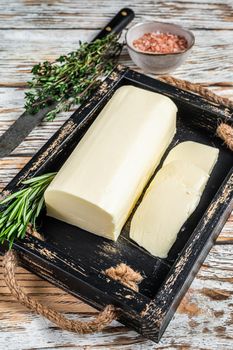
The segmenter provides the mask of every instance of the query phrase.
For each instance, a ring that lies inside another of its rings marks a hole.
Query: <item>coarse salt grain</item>
[[[147,52],[159,54],[164,54],[181,52],[187,49],[188,44],[186,39],[184,37],[169,33],[152,32],[150,33],[145,33],[144,35],[133,41],[133,46],[137,49],[144,52]]]

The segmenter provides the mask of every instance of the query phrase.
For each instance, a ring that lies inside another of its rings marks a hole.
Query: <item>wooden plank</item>
[[[49,37],[46,31],[40,30],[23,30],[19,31],[13,30],[1,30],[1,37],[0,50],[6,49],[0,64],[0,74],[1,78],[0,85],[0,108],[1,106],[0,134],[2,134],[19,115],[23,110],[23,103],[25,87],[25,82],[30,79],[30,69],[36,62],[48,59],[53,60],[62,53],[77,49],[77,38],[84,40],[90,40],[94,35],[96,31],[72,30],[49,30]],[[186,64],[179,68],[175,73],[179,78],[187,78],[193,81],[197,81],[214,88],[219,93],[231,97],[233,74],[231,67],[231,58],[233,55],[233,48],[231,44],[231,31],[216,31],[206,32],[204,37],[201,31],[195,31],[197,38],[197,45]],[[68,117],[71,113],[67,113],[55,122],[51,123],[44,123],[33,131],[29,137],[15,150],[14,154],[34,154]],[[128,56],[125,48],[121,59],[121,63],[136,68]],[[206,41],[210,46],[212,59],[210,67],[209,50],[206,52]],[[221,66],[218,63],[222,57],[223,49],[225,53]],[[208,83],[206,83],[207,71],[208,73]],[[222,45],[218,45],[220,39]]]
[[[11,0],[11,5],[9,8],[9,1],[2,0],[0,4],[0,24],[1,28],[28,28],[32,29],[37,28],[81,28],[85,29],[94,28],[102,28],[106,23],[106,19],[108,19],[121,8],[127,5],[126,1],[120,0],[111,3],[107,0],[101,0],[101,6],[99,0],[85,1],[80,1],[77,3],[71,0],[63,0],[57,1],[49,0],[41,2],[40,0]],[[191,28],[220,29],[233,29],[232,12],[232,0],[220,1],[211,0],[201,1],[190,0],[168,1],[163,0],[157,1],[141,1],[137,0],[129,4],[135,11],[137,20],[150,20],[171,21]]]
[[[0,65],[0,86],[5,87],[13,86],[14,87],[24,87],[26,82],[31,78],[30,71],[33,65],[41,61],[48,60],[53,60],[60,55],[77,49],[78,45],[78,40],[87,41],[91,40],[98,31],[92,30],[49,30],[49,36],[47,31],[34,29],[36,30],[0,30],[1,41],[0,44],[1,60]],[[175,76],[185,79],[189,79],[194,82],[209,83],[220,83],[232,87],[233,76],[232,65],[233,50],[231,30],[215,30],[207,31],[203,34],[203,30],[193,30],[196,38],[196,43],[189,57],[186,62],[174,72]],[[135,66],[129,57],[125,47],[119,61],[135,69]]]
[[[37,30],[31,31],[27,30],[19,31],[10,31],[1,31],[2,36],[2,40],[0,44],[0,50],[6,47],[8,47],[0,64],[0,74],[1,78],[0,85],[0,114],[1,118],[0,123],[0,134],[2,134],[19,115],[23,110],[25,82],[30,79],[30,70],[34,63],[47,59],[54,59],[63,52],[68,52],[77,48],[77,37],[86,40],[90,39],[94,35],[93,31],[88,31],[79,30],[75,31],[49,30],[49,37],[46,31]],[[207,32],[204,37],[200,31],[196,31],[200,42],[187,62],[175,72],[176,76],[194,81],[202,82],[206,86],[212,87],[218,93],[228,97],[232,97],[232,90],[233,72],[231,68],[231,57],[233,57],[233,48],[231,44],[231,31],[215,31]],[[15,150],[13,154],[34,154],[56,130],[61,126],[71,113],[65,113],[53,123],[43,123],[33,131],[29,137]],[[126,49],[124,49],[121,60],[121,63],[135,67],[127,55]],[[206,53],[206,41],[211,43],[211,51]],[[209,52],[212,56],[211,67],[209,61]],[[223,49],[225,53],[223,61],[222,56]],[[221,40],[221,45],[216,44]],[[222,64],[217,64],[221,59]],[[12,57],[9,61],[8,57]]]
[[[180,305],[178,310],[159,345],[153,343],[144,339],[136,333],[115,322],[104,332],[87,336],[80,336],[61,331],[43,319],[32,314],[22,306],[15,302],[1,281],[0,288],[0,317],[1,321],[0,328],[2,345],[6,342],[9,350],[15,350],[15,342],[20,350],[65,348],[72,349],[84,349],[86,345],[90,349],[115,349],[122,345],[124,350],[129,349],[139,350],[144,349],[159,349],[182,350],[194,349],[231,350],[233,337],[232,320],[233,295],[232,288],[233,276],[231,246],[217,246],[216,245],[211,251],[207,259]],[[94,310],[46,282],[32,275],[21,267],[17,275],[20,283],[30,295],[39,299],[57,310],[70,313],[71,318],[77,318],[76,313],[80,313],[83,320],[94,314]],[[0,280],[2,280],[2,269],[0,269]]]
[[[48,322],[28,312],[10,297],[1,275],[0,282],[0,318],[1,344],[10,350],[49,349],[136,349],[164,349],[175,350],[200,349],[232,350],[233,301],[232,296],[233,271],[232,266],[233,217],[232,215],[218,239],[217,244],[210,253],[159,345],[144,340],[134,332],[128,330],[115,322],[106,332],[89,336],[77,336],[59,330]],[[2,0],[0,4],[0,27],[8,30],[1,30],[0,93],[0,134],[15,120],[22,110],[25,83],[30,77],[29,71],[34,63],[56,57],[60,54],[75,49],[79,38],[86,40],[96,33],[119,8],[127,4],[122,0],[115,2],[93,0],[89,2],[74,2],[70,0],[47,0],[42,2],[38,0]],[[197,40],[194,50],[187,62],[174,73],[175,76],[202,83],[213,88],[216,92],[229,97],[233,97],[232,78],[232,32],[233,26],[232,13],[232,0],[218,1],[213,0],[149,1],[134,0],[133,6],[137,15],[135,21],[146,20],[154,20],[169,21],[186,26],[194,30]],[[0,162],[0,189],[4,186],[30,158],[24,155],[32,155],[55,131],[67,119],[67,114],[55,122],[39,126],[16,151],[14,156],[9,157]],[[21,269],[18,276],[29,292],[61,311],[83,312],[83,319],[95,311],[86,305]],[[124,49],[122,62],[133,66]]]

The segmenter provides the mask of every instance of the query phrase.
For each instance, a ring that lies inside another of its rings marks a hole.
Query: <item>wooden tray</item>
[[[21,186],[20,180],[52,171],[57,171],[67,158],[98,114],[117,88],[123,85],[133,85],[169,96],[178,106],[177,132],[165,155],[176,143],[186,140],[192,140],[218,147],[220,151],[219,159],[214,169],[203,195],[199,206],[181,230],[176,241],[171,250],[167,259],[160,259],[152,256],[129,239],[128,235],[130,218],[126,224],[117,242],[113,242],[84,231],[78,228],[48,217],[43,212],[39,230],[46,238],[45,242],[29,236],[23,240],[15,243],[14,248],[19,252],[24,266],[40,276],[80,298],[96,308],[101,309],[108,304],[113,304],[121,310],[120,322],[132,327],[145,336],[155,341],[159,340],[180,301],[212,246],[215,238],[219,234],[233,207],[233,159],[232,154],[215,135],[216,127],[221,120],[233,125],[233,119],[228,111],[207,102],[202,98],[141,74],[137,73],[119,65],[108,79],[104,81],[100,88],[87,102],[82,105],[9,184],[5,189],[14,192]],[[142,274],[144,278],[137,293],[119,283],[108,278],[103,272],[107,268],[114,266],[121,262],[125,263]]]

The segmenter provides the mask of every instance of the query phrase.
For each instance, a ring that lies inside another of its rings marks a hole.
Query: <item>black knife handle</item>
[[[100,39],[107,35],[111,33],[119,33],[133,20],[135,15],[133,10],[129,8],[124,8],[120,10],[114,17],[104,28],[104,29],[99,32],[99,34],[92,40]]]

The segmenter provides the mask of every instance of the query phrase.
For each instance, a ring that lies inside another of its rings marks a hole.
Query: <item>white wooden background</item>
[[[136,14],[135,21],[152,20],[170,21],[190,28],[196,36],[196,44],[192,54],[186,63],[173,74],[178,77],[201,83],[224,96],[233,97],[233,0],[205,0],[153,1],[149,0],[137,1],[125,1],[91,0],[87,1],[69,0],[0,0],[0,135],[10,126],[23,110],[23,99],[27,81],[30,77],[30,68],[39,61],[53,59],[62,53],[66,53],[76,48],[79,39],[89,41],[121,7],[129,6],[133,8]],[[187,350],[192,349],[233,350],[233,217],[231,216],[193,283],[177,311],[161,341],[158,345],[144,339],[135,332],[114,321],[103,333],[81,336],[61,331],[45,320],[32,314],[13,300],[4,284],[0,268],[0,349],[17,350],[42,349],[118,349],[127,350],[152,349]],[[95,314],[95,310],[23,269],[19,269],[18,276],[20,282],[31,295],[61,311],[69,313],[74,319],[77,313],[81,313],[81,319],[87,319],[90,315]],[[64,114],[52,123],[43,123],[35,129],[19,147],[8,157],[0,161],[0,188],[3,188],[29,159],[62,124],[70,114]],[[121,62],[135,68],[124,50]]]

